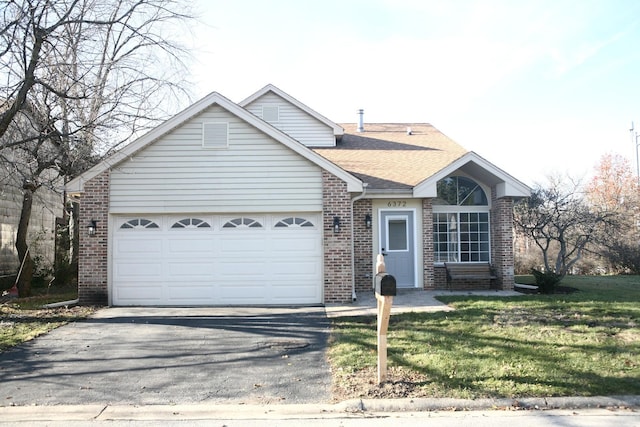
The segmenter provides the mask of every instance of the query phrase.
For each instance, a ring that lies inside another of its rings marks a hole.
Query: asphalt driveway
[[[104,403],[119,404],[242,403],[313,403],[329,401],[331,379],[326,353],[329,325],[324,308],[111,308],[99,310],[91,319],[64,326],[0,355],[0,406]]]

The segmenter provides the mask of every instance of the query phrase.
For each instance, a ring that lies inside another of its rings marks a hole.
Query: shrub
[[[636,244],[630,244],[620,243],[610,247],[605,255],[605,256],[609,261],[618,271],[633,274],[640,274],[640,247]]]
[[[538,287],[539,291],[544,294],[551,294],[555,292],[557,286],[560,282],[562,277],[554,272],[550,271],[542,271],[534,269],[530,269],[535,279],[535,282]]]

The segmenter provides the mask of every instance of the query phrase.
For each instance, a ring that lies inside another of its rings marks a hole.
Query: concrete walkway
[[[449,291],[445,290],[427,291],[419,289],[399,289],[397,294],[394,298],[391,313],[396,314],[410,312],[427,312],[450,311],[455,309],[437,300],[436,296],[440,295],[447,296],[464,295],[502,297],[523,296],[524,294],[514,291],[491,290],[483,291]],[[350,304],[327,304],[325,308],[328,317],[361,316],[365,316],[369,315],[374,316],[377,314],[377,303],[373,291],[361,292],[357,294],[357,300]]]

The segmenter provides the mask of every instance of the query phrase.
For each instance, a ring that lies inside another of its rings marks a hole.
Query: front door
[[[386,268],[387,272],[395,277],[397,286],[407,288],[416,286],[415,267],[415,258],[414,211],[406,210],[383,210],[380,214],[380,251],[384,256]]]

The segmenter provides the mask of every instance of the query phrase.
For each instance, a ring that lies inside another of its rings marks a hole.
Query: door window
[[[388,240],[387,246],[387,250],[392,251],[408,251],[408,236],[407,217],[389,217],[387,220],[387,226],[388,232],[387,236]]]

